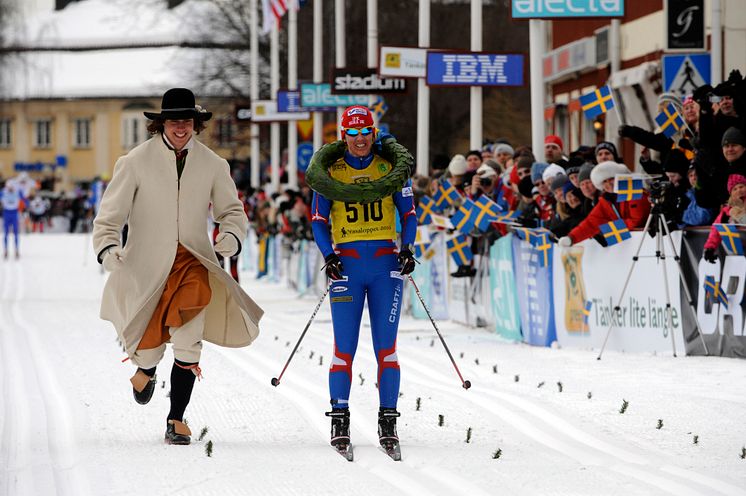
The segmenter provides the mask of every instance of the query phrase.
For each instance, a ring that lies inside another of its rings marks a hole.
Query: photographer
[[[615,175],[627,175],[631,173],[625,165],[609,161],[596,165],[591,172],[591,180],[596,188],[603,191],[598,203],[586,218],[566,236],[559,239],[558,245],[567,247],[600,233],[600,226],[621,218],[630,230],[644,226],[646,220],[650,212],[651,205],[645,192],[643,199],[617,202],[617,194],[613,192]]]

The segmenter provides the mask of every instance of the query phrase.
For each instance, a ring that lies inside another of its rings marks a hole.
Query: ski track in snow
[[[734,457],[714,435],[731,421],[735,445],[740,451],[740,417],[746,404],[736,387],[715,387],[744,379],[740,361],[690,359],[693,367],[706,372],[710,363],[724,378],[696,382],[683,404],[699,414],[676,419],[671,410],[652,400],[627,396],[643,414],[610,417],[604,408],[623,393],[613,375],[636,365],[661,374],[661,384],[675,384],[679,361],[670,368],[656,364],[664,357],[610,356],[601,368],[593,369],[569,350],[540,350],[523,345],[498,344],[489,333],[444,322],[440,328],[452,349],[498,357],[515,351],[523,377],[519,386],[510,381],[510,364],[493,376],[486,362],[479,366],[456,358],[463,375],[474,384],[465,392],[429,322],[404,318],[399,338],[403,396],[399,403],[403,459],[394,463],[378,446],[376,427],[378,395],[374,385],[377,367],[365,317],[354,364],[351,418],[355,460],[352,464],[333,452],[329,442],[327,374],[333,348],[329,304],[325,302],[277,388],[269,383],[279,373],[319,297],[300,298],[281,284],[254,280],[244,272],[244,287],[266,310],[259,339],[248,349],[231,349],[205,345],[202,360],[205,379],[198,384],[186,415],[194,433],[192,447],[167,447],[162,441],[170,368],[170,349],[158,370],[158,385],[152,402],[145,407],[134,404],[128,381],[132,364],[121,365],[112,327],[96,317],[103,277],[97,265],[79,255],[91,256],[89,236],[46,235],[24,237],[24,259],[0,264],[0,496],[132,494],[226,496],[249,494],[318,495],[346,493],[360,495],[589,495],[746,495],[736,470],[744,465],[723,458],[714,463],[697,463],[696,456]],[[529,382],[554,376],[564,365],[603,374],[594,403],[573,404],[586,384],[571,373],[564,396],[540,396]],[[679,434],[703,427],[702,417],[728,407],[733,411],[704,436],[702,446],[681,450]],[[641,424],[660,413],[671,427],[658,438],[639,432]],[[212,459],[203,451],[208,438],[216,444]],[[466,426],[475,427],[471,444],[463,443]],[[211,430],[204,441],[196,440],[203,424]],[[490,459],[496,447],[505,449],[501,460]],[[422,411],[414,411],[414,397],[422,397]],[[445,414],[445,427],[437,427],[437,414]],[[697,411],[698,403],[718,405]],[[549,358],[546,368],[534,361]],[[716,470],[719,462],[729,470]]]

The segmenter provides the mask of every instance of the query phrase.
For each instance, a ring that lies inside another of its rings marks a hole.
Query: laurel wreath
[[[382,140],[379,155],[393,165],[392,170],[384,176],[373,181],[361,183],[349,184],[338,181],[329,175],[329,168],[338,160],[343,157],[346,147],[344,141],[337,141],[323,146],[314,153],[306,173],[306,183],[315,191],[330,200],[344,202],[371,203],[400,191],[413,172],[414,166],[414,159],[405,147],[400,144],[392,137],[388,137]]]

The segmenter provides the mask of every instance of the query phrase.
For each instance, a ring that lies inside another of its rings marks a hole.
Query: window
[[[231,118],[223,118],[217,120],[217,143],[219,147],[229,147],[232,145],[235,131],[233,121]]]
[[[51,119],[41,119],[34,122],[34,144],[35,148],[41,148],[45,149],[51,147]]]
[[[130,149],[145,141],[148,137],[147,126],[146,128],[147,119],[143,116],[142,112],[128,112],[123,115],[122,126],[122,144],[125,149]]]
[[[74,146],[77,148],[90,148],[91,144],[91,119],[79,118],[81,119],[75,119],[74,124]]]
[[[0,148],[8,148],[12,145],[11,126],[11,120],[3,118],[4,119],[0,119]]]

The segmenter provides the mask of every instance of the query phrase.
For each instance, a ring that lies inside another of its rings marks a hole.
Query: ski
[[[334,450],[348,461],[352,462],[354,458],[353,447],[351,444],[345,445],[339,444],[341,445],[333,446],[332,447]]]
[[[399,443],[387,443],[381,447],[384,452],[394,461],[401,461],[401,449]]]

